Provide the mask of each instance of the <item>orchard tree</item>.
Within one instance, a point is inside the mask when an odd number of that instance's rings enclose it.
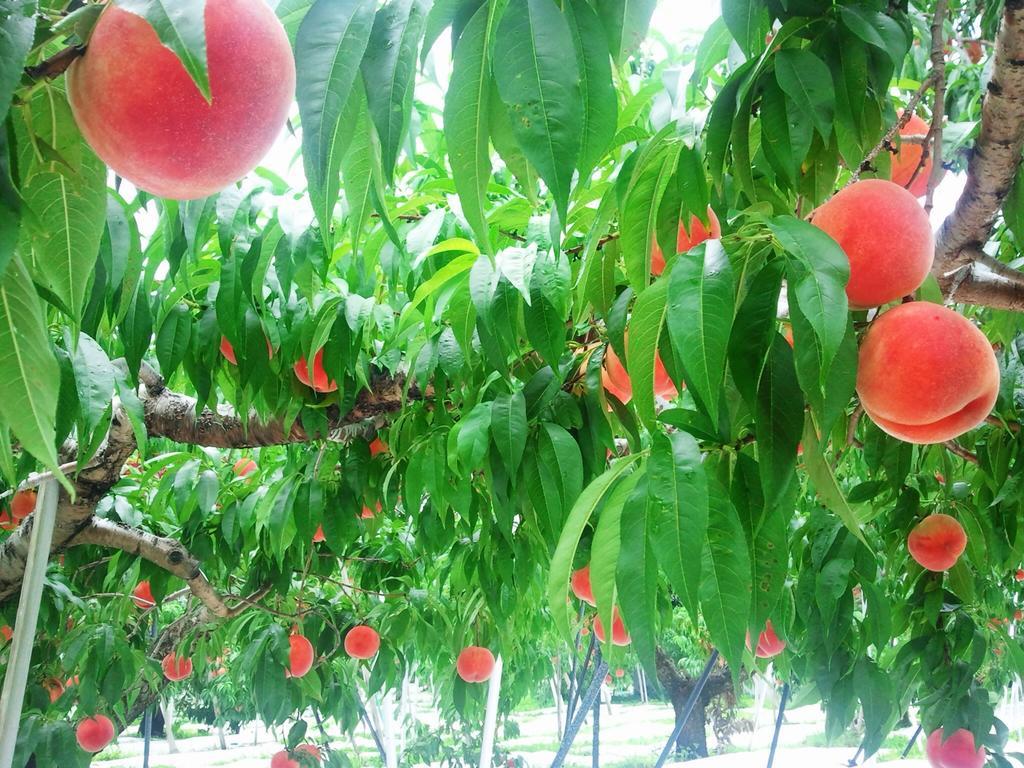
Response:
[[[277,764],[345,763],[341,750],[302,716],[354,728],[369,697],[412,680],[433,690],[454,731],[476,734],[493,660],[503,660],[502,712],[550,675],[552,648],[592,625],[613,667],[627,642],[652,675],[675,608],[704,628],[734,679],[769,662],[802,702],[821,702],[833,737],[862,713],[868,755],[909,709],[922,721],[934,765],[1010,765],[994,704],[1024,663],[1015,632],[1024,546],[1020,380],[1024,275],[1015,268],[1024,234],[1024,7],[1019,0],[729,0],[699,45],[677,48],[648,32],[655,0],[279,0],[273,9],[261,0],[0,0],[0,476],[8,489],[0,561],[0,612],[11,627],[38,512],[32,489],[56,477],[60,492],[15,765],[82,764],[163,695],[181,686],[208,688],[221,715],[292,724]],[[937,196],[967,179],[955,209],[934,237],[927,217]],[[275,145],[296,173],[258,166]]]

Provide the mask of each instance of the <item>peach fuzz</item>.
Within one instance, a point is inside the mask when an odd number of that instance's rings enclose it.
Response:
[[[456,665],[458,676],[468,683],[478,683],[487,681],[491,676],[495,662],[492,652],[487,648],[475,646],[468,646],[462,650],[458,656]]]
[[[924,152],[923,144],[915,142],[901,142],[898,152],[892,158],[890,176],[892,182],[907,189],[915,198],[926,196],[928,181],[934,166],[930,158],[925,160],[919,172],[917,172]],[[926,136],[930,129],[929,124],[917,115],[912,115],[900,132],[901,137],[912,136]]]
[[[573,593],[577,598],[593,606],[596,604],[593,593],[590,577],[590,566],[588,565],[573,572],[570,581],[570,586]]]
[[[611,641],[613,645],[620,646],[625,646],[630,644],[631,640],[630,636],[620,616],[619,609],[615,607],[612,614],[612,624]],[[605,630],[600,618],[601,617],[595,616],[593,627],[595,635],[600,642],[605,642],[606,638]]]
[[[944,741],[944,729],[940,728],[932,733],[927,739],[926,748],[926,757],[933,768],[982,768],[986,760],[986,755],[983,747],[977,748],[972,734],[964,729],[957,730],[949,738]]]
[[[912,558],[924,568],[930,571],[939,572],[952,568],[966,549],[967,537],[962,525],[954,518],[945,514],[932,514],[925,518],[914,527],[908,537],[907,546]]]
[[[860,181],[842,190],[817,209],[811,222],[832,237],[844,251],[850,262],[850,277],[846,291],[851,308],[862,309],[874,307],[897,300],[916,291],[927,277],[934,259],[934,239],[928,215],[912,194],[895,183],[885,180],[870,179]]]
[[[289,39],[273,11],[263,0],[208,0],[204,13],[211,99],[208,103],[177,56],[161,42],[152,26],[140,16],[110,4],[97,22],[86,53],[68,71],[68,95],[77,122],[88,144],[116,173],[152,195],[175,199],[198,199],[214,194],[242,178],[262,160],[283,130],[295,95],[295,65]]]
[[[376,654],[380,646],[380,638],[378,633],[371,627],[364,625],[359,625],[352,628],[346,635],[344,641],[345,652],[352,658],[359,659],[370,659]]]
[[[999,366],[991,346],[982,332],[963,316],[942,306],[924,302],[913,302],[890,309],[873,322],[860,349],[857,377],[857,390],[866,413],[884,431],[900,440],[920,444],[940,443],[957,437],[979,425],[989,414],[997,399],[1000,381]]]
[[[707,206],[708,227],[695,215],[691,215],[688,230],[683,221],[679,221],[676,249],[676,253],[685,253],[709,239],[719,239],[721,235],[720,221],[712,208]],[[666,258],[656,240],[652,245],[651,262],[651,275],[659,276],[663,273],[666,265]]]

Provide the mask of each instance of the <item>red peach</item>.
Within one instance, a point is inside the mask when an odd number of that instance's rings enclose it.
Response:
[[[300,678],[309,672],[312,667],[315,655],[312,645],[308,639],[299,634],[293,634],[289,636],[290,649],[289,654],[289,667],[286,671],[286,677],[293,678]]]
[[[0,529],[7,531],[13,531],[17,529],[19,525],[18,521],[12,517],[9,511],[5,509],[0,509]]]
[[[846,290],[851,308],[865,309],[891,302],[913,293],[927,278],[934,259],[934,238],[928,216],[912,193],[889,181],[874,179],[860,181],[840,191],[814,213],[812,223],[830,235],[844,251],[850,262],[850,278]]]
[[[612,617],[612,645],[621,646],[629,645],[631,641],[630,636],[623,622],[619,613],[619,609],[614,607]],[[595,635],[600,642],[605,642],[606,638],[605,634],[605,630],[599,616],[595,616],[593,627]]]
[[[55,703],[63,694],[65,690],[64,684],[58,679],[54,677],[50,677],[43,681],[42,686],[48,693],[51,703]]]
[[[786,647],[786,642],[777,636],[773,626],[771,620],[766,620],[765,629],[759,634],[757,645],[754,652],[756,657],[764,659],[772,658],[780,654]]]
[[[1020,582],[1024,581],[1024,569],[1018,569],[1015,574],[1014,577],[1016,581]]]
[[[704,225],[697,216],[691,214],[689,232],[682,221],[679,222],[677,238],[677,253],[685,253],[709,239],[719,239],[721,235],[721,228],[719,220],[713,209],[708,205],[707,212],[710,229]],[[653,275],[658,276],[662,274],[666,265],[666,260],[663,252],[656,241],[652,244],[651,265],[651,271]]]
[[[630,377],[620,359],[613,349],[609,344],[606,348],[602,368],[602,383],[604,388],[624,404],[629,402],[632,398],[632,385]],[[654,394],[667,400],[674,400],[678,395],[678,391],[670,378],[658,352],[655,356],[654,385]],[[625,342],[628,346],[628,335]]]
[[[961,524],[954,518],[945,514],[932,514],[917,524],[908,536],[907,547],[913,559],[924,568],[931,571],[940,572],[953,567],[966,548],[967,536]]]
[[[250,458],[244,457],[238,459],[234,464],[232,469],[235,475],[239,477],[244,477],[258,470],[258,466],[254,460]]]
[[[926,195],[928,182],[933,166],[931,158],[925,160],[919,172],[915,175],[924,153],[924,145],[916,142],[906,142],[900,144],[899,150],[892,160],[890,174],[891,181],[901,187],[907,188],[912,195],[918,198]],[[926,136],[930,129],[930,125],[917,115],[913,115],[900,131],[900,136]]]
[[[378,437],[371,442],[369,446],[371,457],[374,457],[380,454],[389,452],[389,446]]]
[[[13,637],[13,630],[9,625],[5,625],[0,628],[0,635],[4,640],[6,642],[10,642]]]
[[[161,663],[162,670],[165,677],[170,681],[174,682],[183,680],[191,676],[193,669],[193,663],[189,658],[182,656],[177,656],[172,651],[164,657]]]
[[[145,610],[155,606],[155,599],[153,595],[150,582],[147,579],[138,583],[132,594],[132,599],[136,606],[141,610]]]
[[[979,425],[990,412],[998,396],[1000,381],[999,366],[992,348],[982,332],[963,316],[945,307],[925,302],[911,302],[890,309],[873,322],[860,349],[856,388],[866,413],[884,432],[907,442],[923,444],[939,443],[953,439]]]
[[[19,521],[31,515],[34,510],[36,504],[37,494],[35,490],[27,490],[15,493],[12,499],[10,507],[11,516],[15,519]]]
[[[76,740],[82,750],[89,753],[97,753],[104,749],[113,739],[115,734],[113,723],[109,718],[103,715],[95,715],[94,717],[86,718],[80,721],[76,729]]]
[[[592,606],[596,605],[592,589],[590,578],[590,566],[588,565],[573,572],[570,581],[571,590],[576,597]]]
[[[326,539],[325,533],[321,523],[318,527],[312,539],[313,543],[320,543],[325,541]]]
[[[223,357],[232,365],[237,365],[237,358],[233,346],[226,336],[221,336],[220,351]],[[272,347],[269,338],[265,339],[268,354],[268,358],[272,360],[274,356]]]
[[[196,199],[212,195],[242,178],[261,161],[283,130],[295,93],[294,56],[286,33],[267,3],[256,0],[208,0],[205,9],[205,40],[212,99],[208,103],[177,56],[159,40],[153,27],[139,15],[109,4],[92,32],[86,54],[73,63],[68,73],[68,95],[77,123],[89,145],[115,172],[151,194],[171,199]]]
[[[337,390],[338,386],[336,381],[329,379],[323,365],[323,349],[319,349],[314,356],[312,381],[310,377],[306,357],[301,358],[294,366],[295,376],[305,385],[320,393],[329,393]]]
[[[625,670],[621,668],[617,668],[615,671],[615,677],[618,678],[623,678],[625,675]]]
[[[956,731],[949,738],[944,741],[944,729],[940,728],[932,733],[927,739],[926,748],[926,755],[933,768],[982,768],[986,759],[984,747],[976,748],[974,737],[969,731],[962,729]]]
[[[494,656],[489,649],[476,646],[468,646],[461,651],[457,660],[457,674],[467,683],[478,683],[487,681],[491,676],[495,662]]]
[[[376,630],[366,625],[359,625],[352,628],[345,636],[344,645],[346,652],[350,657],[357,659],[368,659],[373,657],[380,648],[380,638]]]

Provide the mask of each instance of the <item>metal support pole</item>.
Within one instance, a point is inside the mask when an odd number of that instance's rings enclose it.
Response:
[[[358,701],[361,719],[369,731],[378,750],[382,763],[386,764],[387,758],[387,754],[379,735],[373,726],[368,715],[365,707],[360,697]]]
[[[574,689],[578,660],[579,641],[581,636],[585,605],[581,602],[578,612],[578,622],[581,626],[577,631],[571,650],[572,658],[572,663],[569,675],[569,685],[567,693],[567,702],[566,723],[572,722],[572,701],[574,694]]]
[[[600,768],[599,748],[600,746],[600,707],[601,703],[600,696],[594,701],[593,708],[593,725],[592,748],[592,768]]]
[[[700,677],[689,698],[681,720],[676,724],[670,737],[655,764],[655,768],[663,768],[668,757],[683,728],[691,715],[709,679],[714,666],[718,659],[719,653],[716,648],[711,654]]]
[[[571,677],[570,686],[570,692],[567,709],[567,722],[572,722],[575,712],[577,702],[582,692],[582,685],[593,657],[596,644],[595,635],[591,632],[587,651],[582,665],[574,676],[577,678],[573,681]]]
[[[498,710],[503,667],[503,661],[500,653],[496,659],[492,673],[489,680],[483,733],[482,738],[479,768],[490,768],[492,763],[493,751],[496,730]]]
[[[22,708],[30,666],[34,640],[55,522],[59,490],[57,481],[51,478],[40,485],[33,517],[22,525],[32,525],[29,548],[6,674],[0,699],[0,768],[11,768],[16,746]]]
[[[608,663],[600,657],[600,651],[597,655],[597,662],[593,677],[581,704],[580,710],[577,718],[569,723],[557,754],[550,768],[561,768],[567,756],[573,742],[581,727],[589,709],[593,706],[595,700],[599,695],[601,683],[608,670]]]
[[[855,754],[846,764],[847,768],[854,768],[857,766],[859,758],[863,751],[864,747],[863,741],[858,748]]]
[[[905,759],[909,754],[913,748],[923,729],[923,725],[919,724],[903,752],[901,757]]]
[[[144,745],[143,764],[142,768],[149,768],[149,760],[151,747],[153,714],[155,703],[145,711],[143,727],[144,731]],[[155,613],[153,614],[149,635],[151,640],[156,639],[157,629],[157,619]],[[169,726],[165,721],[165,732]]]
[[[767,764],[766,768],[772,768],[778,744],[779,737],[790,692],[790,687],[788,683],[784,683],[783,689],[778,710],[774,732]]]

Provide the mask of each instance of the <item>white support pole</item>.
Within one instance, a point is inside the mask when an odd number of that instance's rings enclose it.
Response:
[[[386,768],[398,768],[398,753],[394,730],[395,724],[395,712],[394,691],[388,691],[381,699],[380,711],[381,717],[381,737],[384,743],[386,760]]]
[[[489,681],[488,694],[486,706],[484,726],[482,737],[479,768],[490,768],[492,763],[494,742],[496,729],[499,699],[503,666],[502,656],[498,655]]]
[[[16,745],[22,708],[30,666],[34,640],[55,522],[59,490],[56,480],[50,478],[41,485],[31,523],[32,527],[30,544],[7,669],[0,701],[0,768],[11,768]]]

